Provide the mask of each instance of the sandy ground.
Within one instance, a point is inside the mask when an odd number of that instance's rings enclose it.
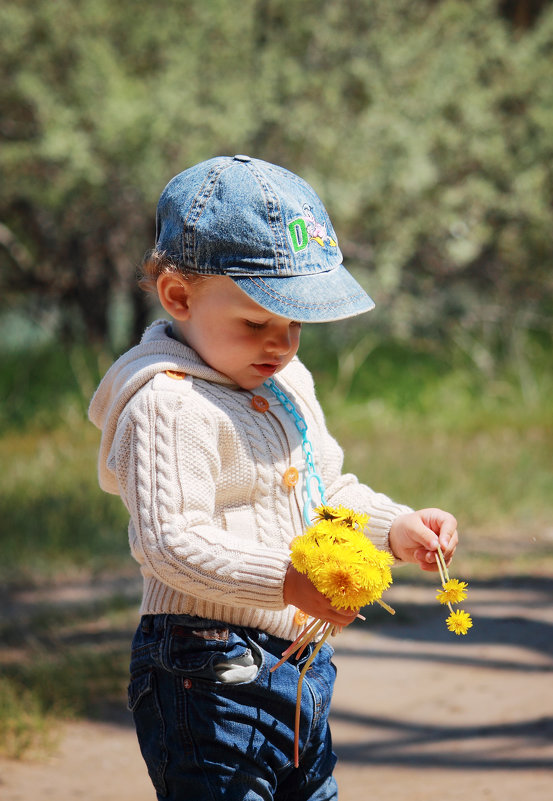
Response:
[[[539,578],[492,581],[473,587],[464,608],[473,615],[475,626],[464,639],[446,631],[443,616],[429,587],[394,586],[387,599],[398,609],[397,617],[357,623],[334,640],[338,677],[332,712],[333,736],[339,759],[337,773],[341,801],[430,801],[521,801],[552,801],[553,789],[553,578]],[[154,801],[153,793],[128,719],[118,724],[81,722],[65,725],[57,752],[41,762],[0,761],[0,801]]]

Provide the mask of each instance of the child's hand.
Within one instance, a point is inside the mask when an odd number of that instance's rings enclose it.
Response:
[[[306,575],[301,574],[290,564],[285,577],[283,597],[286,604],[291,604],[314,618],[322,619],[337,626],[343,627],[349,625],[356,617],[360,610],[337,610],[324,595],[318,591]]]
[[[429,508],[398,516],[393,522],[390,530],[389,537],[390,548],[395,556],[403,561],[417,563],[422,570],[429,571],[437,571],[436,556],[439,542],[447,564],[449,565],[458,543],[457,522],[452,515],[440,509],[434,508]]]

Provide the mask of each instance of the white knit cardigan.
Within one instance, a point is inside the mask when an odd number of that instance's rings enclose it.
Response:
[[[144,583],[141,614],[188,614],[261,629],[284,639],[296,638],[295,609],[283,603],[283,584],[289,561],[289,543],[303,530],[301,485],[306,471],[300,436],[293,420],[273,394],[263,386],[249,393],[201,361],[197,353],[169,336],[167,321],[157,321],[146,331],[140,344],[122,356],[108,371],[92,400],[88,416],[102,432],[99,459],[99,481],[103,490],[120,495],[130,515],[129,534],[131,553],[140,565]],[[310,374],[296,357],[275,379],[306,420],[316,466],[324,482],[328,505],[342,505],[370,514],[368,534],[378,548],[388,549],[388,531],[395,516],[411,510],[360,483],[354,475],[342,474],[343,452],[327,430]],[[288,467],[295,466],[301,477],[293,489],[282,480]],[[267,411],[256,411],[251,404],[252,395],[263,395],[270,405]]]

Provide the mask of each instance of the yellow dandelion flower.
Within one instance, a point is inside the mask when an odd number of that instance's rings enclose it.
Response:
[[[371,555],[378,550],[362,531],[354,529],[346,529],[347,533],[347,537],[344,538],[352,552],[354,551],[358,553],[364,558],[370,558]]]
[[[318,546],[311,550],[309,557],[307,573],[308,577],[313,581],[315,576],[325,569],[327,565],[335,563],[335,560],[332,554],[332,550],[326,543],[321,546]]]
[[[324,544],[334,545],[347,544],[351,546],[355,541],[356,536],[364,537],[361,533],[351,529],[340,521],[322,520],[307,529],[304,535],[311,542],[320,546]]]
[[[376,564],[371,565],[366,565],[363,572],[363,583],[364,589],[368,591],[371,596],[371,602],[381,597],[382,593],[391,585],[392,581],[391,572],[388,565]]]
[[[308,528],[304,536],[306,536],[310,539],[315,541],[319,544],[324,541],[333,543],[343,538],[346,529],[338,522],[328,519],[322,519],[314,525]]]
[[[337,520],[348,527],[350,529],[358,529],[363,530],[367,524],[369,519],[369,516],[365,514],[355,512],[340,505],[336,510]]]
[[[293,539],[290,546],[291,550],[291,560],[292,564],[297,571],[302,574],[307,574],[311,557],[311,547],[307,539],[303,536],[299,536]]]
[[[367,515],[358,515],[342,506],[335,508],[323,506],[316,509],[318,520],[306,530],[305,534],[294,539],[291,545],[291,562],[299,572],[306,574],[316,587],[338,608],[358,608],[378,600],[392,582],[390,567],[394,559],[388,552],[378,550],[363,531],[368,519]]]
[[[343,524],[352,529],[359,528],[364,529],[368,522],[369,516],[365,514],[355,512],[341,505],[335,508],[325,505],[315,508],[316,522],[324,520],[335,521]]]
[[[358,570],[353,569],[348,565],[337,563],[328,563],[314,578],[315,587],[328,598],[334,607],[343,609],[360,607],[359,596],[362,589],[362,577]]]
[[[388,552],[380,550],[368,539],[363,534],[359,534],[359,538],[356,544],[357,544],[365,561],[377,564],[383,566],[388,566],[393,564],[394,560],[392,555]]]
[[[325,520],[334,521],[338,516],[335,509],[329,506],[325,505],[321,505],[314,510],[315,516],[315,523],[317,523]]]
[[[456,610],[450,614],[446,621],[447,627],[449,631],[453,632],[457,635],[465,635],[470,627],[471,628],[473,624],[470,615],[462,610]]]
[[[356,527],[363,531],[367,528],[370,518],[369,514],[363,514],[359,513],[354,516],[354,523]]]
[[[443,585],[443,589],[437,591],[437,600],[442,604],[456,604],[466,599],[467,595],[466,590],[468,586],[466,582],[461,582],[456,579],[450,579]]]

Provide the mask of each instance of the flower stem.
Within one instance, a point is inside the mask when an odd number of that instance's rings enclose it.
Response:
[[[381,599],[376,599],[378,604],[391,614],[391,615],[395,615],[395,610],[385,602]]]
[[[315,619],[305,628],[291,645],[282,653],[282,657],[270,670],[271,673],[287,660],[289,656],[315,636],[325,621]]]
[[[441,553],[439,549],[435,556],[436,561],[440,575],[441,582],[443,587],[445,588],[446,582],[446,580],[441,562],[439,554]]]
[[[299,734],[301,707],[301,693],[304,676],[326,640],[333,630],[332,626],[329,625],[321,640],[318,642],[309,658],[307,660],[300,674],[298,682],[296,706],[295,723],[294,754],[294,762],[296,769],[299,765]]]
[[[438,545],[438,553],[441,564],[446,581],[449,581],[450,579],[446,563],[440,545]]]

